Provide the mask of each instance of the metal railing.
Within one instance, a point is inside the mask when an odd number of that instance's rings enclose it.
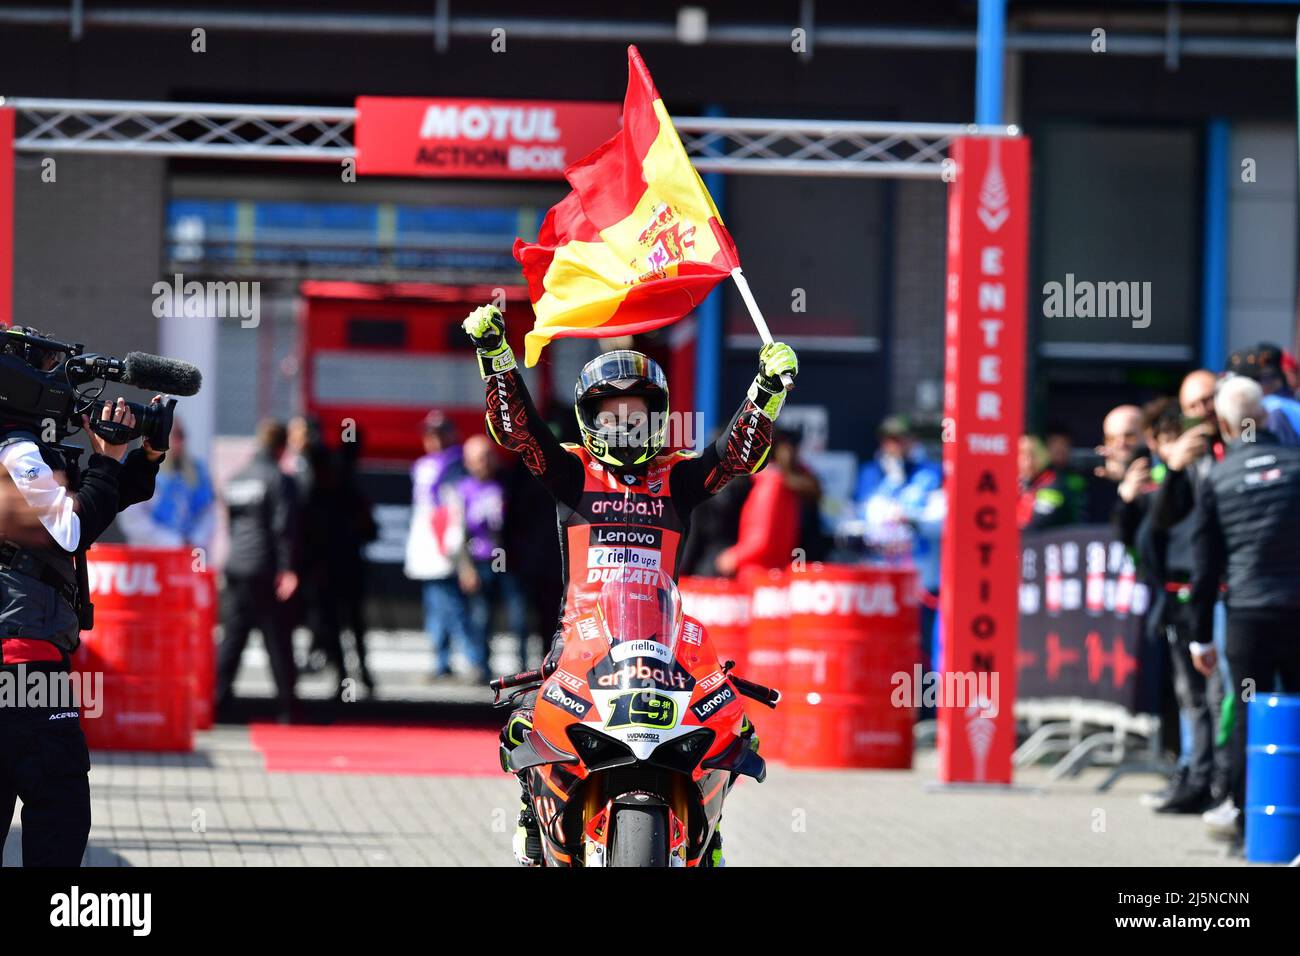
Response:
[[[19,151],[35,153],[89,153],[170,157],[338,162],[354,157],[356,109],[252,105],[19,98],[0,101],[16,110],[18,123],[15,145]],[[674,119],[689,156],[701,172],[857,177],[943,179],[944,160],[953,138],[963,135],[1018,136],[1017,127],[836,121],[688,117]]]

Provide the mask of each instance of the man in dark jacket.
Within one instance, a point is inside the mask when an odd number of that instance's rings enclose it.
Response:
[[[228,714],[240,661],[251,627],[257,627],[262,634],[276,687],[281,720],[291,719],[295,708],[294,691],[296,672],[292,650],[292,632],[283,606],[298,588],[298,557],[296,551],[298,510],[293,480],[281,471],[279,461],[286,444],[286,430],[280,423],[267,421],[258,426],[258,449],[252,461],[228,482],[222,496],[229,518],[230,549],[225,568],[226,598],[223,616],[223,638],[218,652],[217,712]]]
[[[1191,600],[1193,609],[1192,650],[1198,668],[1207,674],[1217,663],[1212,640],[1212,615],[1221,580],[1227,579],[1227,633],[1226,652],[1236,694],[1269,692],[1275,675],[1280,676],[1282,692],[1300,693],[1300,646],[1296,622],[1300,617],[1300,448],[1281,445],[1273,434],[1258,427],[1266,418],[1259,384],[1237,375],[1222,382],[1214,399],[1219,427],[1229,446],[1198,491],[1192,527],[1193,569]],[[1232,788],[1236,807],[1245,811],[1245,766],[1248,706],[1239,708],[1230,745],[1233,751]],[[1244,812],[1237,817],[1240,828]]]
[[[1202,813],[1224,797],[1225,784],[1214,746],[1223,693],[1222,679],[1217,670],[1205,675],[1195,668],[1190,649],[1190,582],[1193,570],[1190,514],[1169,526],[1156,522],[1156,512],[1164,512],[1168,484],[1187,480],[1185,471],[1169,472],[1163,458],[1177,446],[1183,429],[1183,416],[1178,403],[1165,397],[1149,404],[1144,411],[1146,445],[1159,451],[1162,462],[1149,469],[1150,487],[1135,489],[1127,476],[1118,489],[1121,503],[1115,514],[1126,543],[1134,547],[1140,570],[1153,595],[1146,619],[1148,637],[1165,643],[1167,650],[1158,656],[1153,653],[1145,660],[1162,664],[1143,678],[1145,701],[1155,713],[1162,709],[1153,698],[1164,683],[1163,661],[1168,661],[1184,733],[1172,734],[1180,752],[1179,768],[1156,808],[1161,813]],[[1127,528],[1136,512],[1138,520],[1130,533]]]

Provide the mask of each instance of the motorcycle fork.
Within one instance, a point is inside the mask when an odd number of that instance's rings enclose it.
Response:
[[[613,799],[625,791],[604,773],[599,773],[586,781],[582,800],[581,837],[577,857],[586,863],[587,841],[594,840],[603,848],[608,837],[609,814]],[[693,819],[692,781],[681,773],[664,774],[659,783],[659,788],[665,791],[659,795],[668,803],[673,814],[685,829],[686,838],[684,866],[691,855],[694,834],[699,831],[705,821]],[[593,821],[598,823],[593,830]]]

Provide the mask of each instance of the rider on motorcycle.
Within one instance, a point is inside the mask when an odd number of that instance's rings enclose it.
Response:
[[[692,510],[738,475],[757,473],[765,464],[772,441],[773,426],[786,397],[782,376],[798,373],[795,351],[783,343],[769,343],[759,351],[760,368],[729,428],[701,453],[663,450],[669,421],[668,383],[660,366],[644,354],[627,349],[602,354],[584,365],[575,388],[575,411],[583,444],[560,443],[540,419],[505,338],[502,312],[490,305],[475,309],[462,324],[477,349],[480,373],[486,384],[487,430],[498,444],[521,455],[527,468],[555,498],[567,601],[572,590],[597,588],[617,568],[627,550],[629,529],[635,532],[640,561],[653,563],[674,578]],[[513,851],[521,864],[534,866],[540,859],[540,835],[526,790]],[[525,696],[502,730],[502,747],[508,750],[522,742],[522,732],[530,726],[535,692]],[[563,626],[558,627],[546,663],[558,661],[563,645]]]

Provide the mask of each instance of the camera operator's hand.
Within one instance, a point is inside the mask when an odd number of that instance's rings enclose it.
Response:
[[[86,415],[82,416],[83,426],[87,432],[93,452],[121,461],[129,447],[125,444],[111,444],[91,429],[90,419]],[[128,428],[134,427],[136,420],[134,415],[126,406],[124,398],[118,397],[116,404],[105,401],[100,418],[104,421],[118,422]]]
[[[150,462],[156,462],[163,458],[165,451],[154,450],[147,438],[142,441],[142,447],[145,452],[146,456]],[[151,405],[161,404],[163,400],[163,395],[155,395],[151,400]]]
[[[1167,467],[1173,471],[1183,471],[1209,450],[1211,438],[1214,433],[1214,426],[1207,422],[1187,430],[1175,440],[1164,446],[1164,456]]]
[[[1143,456],[1134,460],[1128,467],[1117,489],[1118,496],[1126,503],[1132,503],[1141,493],[1151,476],[1151,460],[1147,457]]]

